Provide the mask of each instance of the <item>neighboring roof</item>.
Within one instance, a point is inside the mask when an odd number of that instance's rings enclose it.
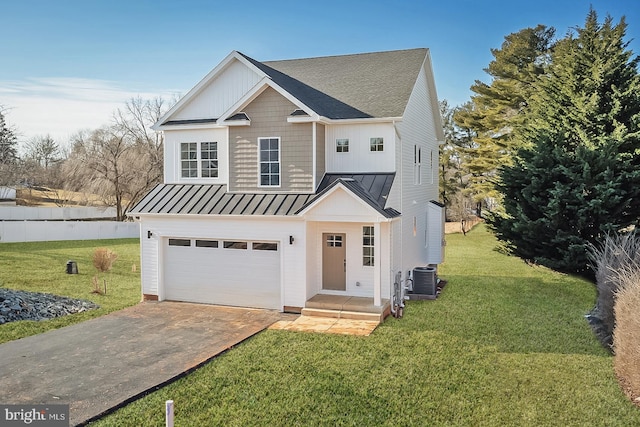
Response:
[[[227,193],[226,185],[172,184],[159,184],[149,193],[131,210],[129,214],[183,214],[206,215],[293,215],[310,200],[315,196],[311,194],[273,194]]]
[[[381,174],[326,174],[321,183],[317,194],[237,193],[227,193],[227,185],[183,184],[159,184],[131,209],[129,215],[142,214],[181,214],[204,215],[262,215],[293,216],[315,202],[336,185],[340,183],[387,218],[391,218],[401,215],[397,210],[384,208],[395,174],[391,173]]]
[[[378,118],[403,116],[405,109],[419,73],[428,55],[428,48],[414,49],[288,60],[259,62],[244,56],[285,89],[309,106],[313,107],[305,97],[309,88],[336,100],[358,111],[365,113],[365,117],[374,117]],[[305,87],[299,91],[295,86],[302,83]],[[352,118],[350,117],[333,117],[325,115],[330,118]],[[325,114],[313,108],[319,114]]]
[[[369,205],[381,214],[387,218],[394,218],[402,215],[398,211],[392,208],[385,208],[386,202],[396,173],[365,173],[363,174],[325,174],[318,188],[318,193],[316,197],[299,210],[299,212],[305,209],[320,199],[338,184],[342,185]]]

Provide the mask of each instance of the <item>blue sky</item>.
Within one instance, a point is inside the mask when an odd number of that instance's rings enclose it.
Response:
[[[22,0],[3,2],[0,33],[0,104],[9,109],[7,119],[18,131],[22,140],[49,133],[62,145],[78,130],[97,127],[110,121],[112,112],[132,96],[151,97],[185,93],[233,50],[238,50],[258,60],[272,60],[423,47],[430,47],[439,98],[458,105],[470,99],[469,88],[476,79],[489,81],[483,70],[492,59],[490,48],[499,48],[507,34],[539,24],[555,27],[560,38],[571,28],[583,25],[591,4],[598,13],[601,22],[608,12],[617,23],[624,14],[628,25],[627,38],[634,53],[640,54],[640,1],[636,0],[438,1],[417,0],[369,1],[228,1],[181,0],[176,1],[120,0]]]

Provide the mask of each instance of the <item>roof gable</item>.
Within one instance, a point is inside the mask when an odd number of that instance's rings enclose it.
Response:
[[[257,85],[263,88],[267,79],[269,85],[288,94],[297,101],[293,103],[309,109],[306,113],[333,119],[397,118],[402,117],[422,66],[430,69],[427,48],[277,61],[260,62],[234,50],[192,89],[153,126],[157,130],[163,125],[174,125],[215,124],[219,118],[237,113],[236,107],[248,93],[256,90]]]

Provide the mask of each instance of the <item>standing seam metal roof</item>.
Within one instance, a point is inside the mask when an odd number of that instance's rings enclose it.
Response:
[[[386,202],[395,174],[391,173],[380,174],[325,174],[315,194],[277,193],[227,193],[227,185],[185,184],[159,184],[131,209],[130,214],[181,214],[204,215],[257,215],[294,216],[327,192],[340,182],[352,192],[386,217],[391,218],[401,214],[393,209],[385,209]]]

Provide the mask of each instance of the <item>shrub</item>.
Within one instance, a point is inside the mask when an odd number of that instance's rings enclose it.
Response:
[[[614,364],[616,373],[627,394],[636,404],[640,404],[640,317],[637,313],[640,313],[640,266],[636,265],[618,272],[620,285],[616,295],[614,308],[616,323],[613,335],[613,347],[615,355]]]
[[[106,248],[98,248],[94,251],[93,258],[93,264],[96,269],[100,272],[104,273],[110,271],[114,263],[118,257],[116,253]],[[107,294],[107,284],[106,279],[103,279],[104,289],[105,290],[101,290],[97,275],[92,278],[93,288],[93,293],[103,294]]]
[[[615,322],[614,305],[617,291],[620,287],[621,279],[628,272],[633,271],[634,267],[640,265],[640,240],[635,232],[630,234],[607,235],[600,247],[590,246],[589,255],[595,275],[597,295],[596,305],[587,317],[596,335],[603,346],[610,349],[613,343],[613,333]]]
[[[100,272],[106,272],[110,270],[118,256],[116,253],[106,248],[97,248],[93,255],[93,264],[96,269]]]

